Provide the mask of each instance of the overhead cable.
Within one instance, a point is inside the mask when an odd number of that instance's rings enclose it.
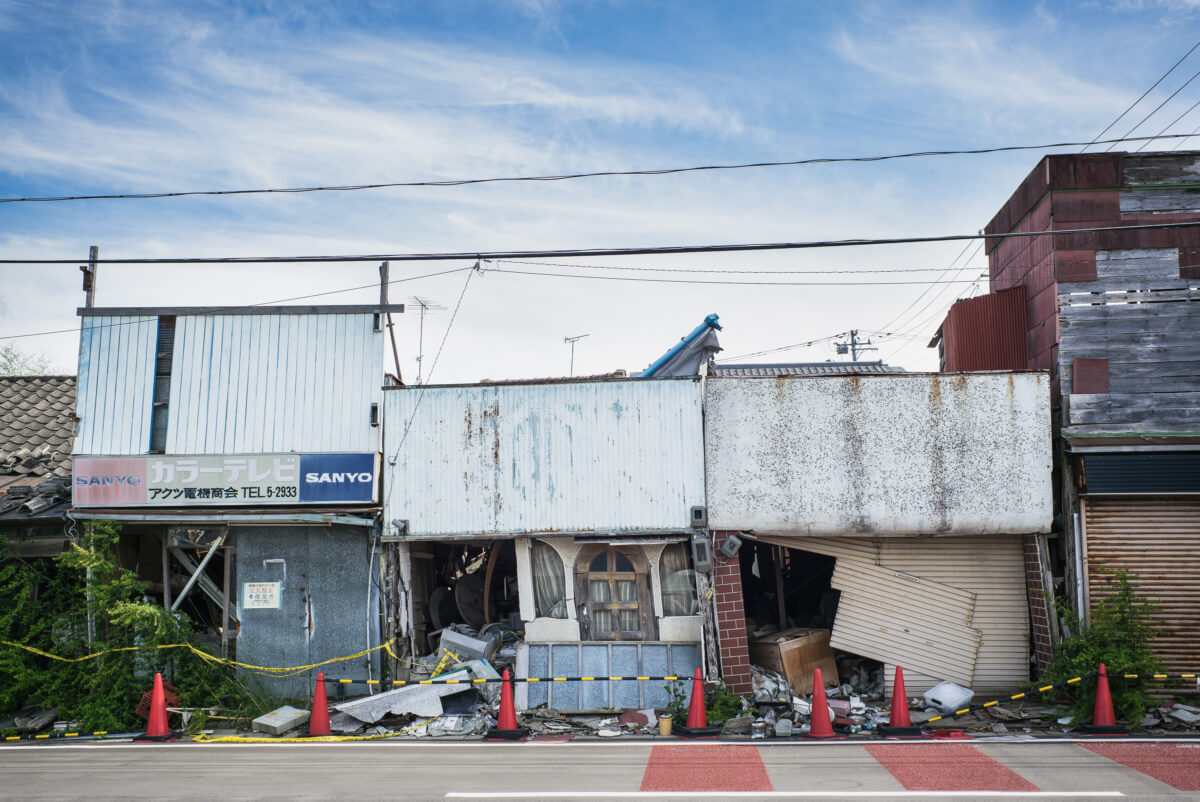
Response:
[[[136,200],[204,196],[227,196],[261,194],[289,194],[327,192],[345,192],[391,188],[450,187],[496,183],[537,182],[553,182],[602,177],[660,176],[686,173],[800,166],[823,164],[866,163],[916,158],[1015,152],[1107,144],[1111,146],[1123,142],[1138,142],[1148,139],[1167,139],[1190,136],[1182,133],[1155,137],[1124,137],[1083,143],[1075,141],[984,148],[935,150],[857,157],[820,157],[803,159],[647,169],[607,170],[553,175],[513,176],[417,181],[407,181],[300,187],[178,191],[83,195],[10,197],[0,198],[0,203],[34,203],[97,200]]]
[[[1094,139],[1083,147],[1081,153],[1094,144],[1108,144],[1107,140],[1103,141],[1099,139],[1136,106],[1200,46],[1199,39],[1186,53],[1136,100],[1103,129]]]
[[[1173,230],[1200,227],[1200,221],[1114,226],[989,234],[983,233],[952,235],[734,244],[612,248],[503,251],[476,251],[445,253],[405,253],[356,255],[221,257],[104,258],[96,260],[96,264],[212,264],[339,263],[388,260],[397,261],[513,260],[517,259],[689,254],[766,251],[983,240],[995,240],[1117,231]],[[2,258],[0,264],[52,264],[77,265],[80,259],[22,259]]]

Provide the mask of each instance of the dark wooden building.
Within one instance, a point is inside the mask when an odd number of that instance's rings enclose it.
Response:
[[[1143,593],[1162,605],[1156,647],[1171,671],[1194,671],[1200,664],[1200,535],[1200,152],[1053,154],[1042,159],[986,227],[988,235],[1048,233],[1044,236],[1006,236],[988,240],[991,300],[970,299],[953,308],[934,343],[958,361],[958,370],[1012,369],[1012,356],[1023,349],[1026,368],[1050,370],[1052,380],[1057,487],[1055,532],[1046,540],[1034,538],[1026,547],[1031,600],[1051,589],[1085,612],[1111,589],[1111,569],[1124,568],[1137,575]],[[1056,621],[1034,613],[1034,629],[1039,661],[1047,659]],[[1015,288],[1023,289],[1024,304],[1010,303]],[[1013,328],[1024,330],[1024,343],[1012,343]]]

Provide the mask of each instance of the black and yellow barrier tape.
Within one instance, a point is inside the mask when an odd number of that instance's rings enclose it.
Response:
[[[1127,674],[1110,675],[1110,677],[1126,679],[1152,679],[1156,680],[1175,679],[1197,679],[1198,673],[1165,673],[1143,674]]]
[[[10,742],[24,740],[53,740],[79,738],[83,739],[92,738],[103,738],[111,735],[108,731],[95,731],[91,732],[58,732],[42,734],[31,734],[11,736],[4,736],[3,741]]]
[[[1094,678],[1099,675],[1094,673],[1075,677],[1056,683],[1040,686],[1033,690],[1011,695],[1003,699],[995,700],[976,705],[972,705],[946,714],[932,717],[926,720],[925,723],[930,723],[941,720],[957,718],[962,715],[996,706],[1003,701],[1016,701],[1028,698],[1031,694],[1044,693],[1051,690],[1079,683],[1086,679]]]
[[[475,684],[498,683],[504,681],[499,678],[473,678],[469,679],[441,678],[433,678],[421,680],[369,680],[325,677],[325,682],[343,685],[354,684],[364,684],[370,686],[388,685],[398,687],[408,685]],[[510,681],[514,683],[569,682],[618,681],[676,681],[693,678],[673,675],[662,676],[573,676],[551,677],[512,677]]]

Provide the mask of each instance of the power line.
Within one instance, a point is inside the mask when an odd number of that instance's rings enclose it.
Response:
[[[717,364],[723,364],[745,359],[806,347],[832,340],[845,335],[848,332],[840,332],[835,334],[800,343],[729,357],[716,360]]]
[[[1160,133],[1167,130],[1179,122],[1198,106],[1200,106],[1200,100],[1199,100],[1191,106],[1169,124],[1163,127],[1162,131]],[[1150,141],[1148,141],[1138,148],[1136,152],[1141,152],[1146,146],[1150,144]],[[1181,142],[1185,140],[1180,140]]]
[[[339,294],[360,290],[377,288],[380,284],[376,283],[275,300],[215,308],[210,314],[218,314],[224,311],[233,311],[250,306],[258,307]],[[0,340],[7,340],[67,333],[79,333],[79,328],[64,329],[13,335],[0,335]],[[474,269],[470,267],[465,267],[388,281],[389,285],[455,273]],[[128,321],[95,325],[91,326],[91,330],[130,325],[138,325],[152,319],[147,317],[145,320]]]
[[[1180,87],[1157,106],[1131,129],[1128,133],[1131,133],[1143,124],[1175,97],[1194,80],[1200,76],[1200,70],[1199,70],[1185,82]],[[1111,144],[1105,150],[1106,153],[1112,149]],[[1186,135],[1175,135],[1177,138]]]
[[[907,281],[877,281],[857,282],[835,281],[773,281],[659,278],[627,276],[608,276],[515,270],[511,270],[495,267],[486,269],[487,272],[503,275],[513,275],[584,279],[589,280],[703,285],[749,286],[831,286],[844,287],[867,286],[914,285],[952,283],[969,283],[975,279],[963,279],[944,281],[936,279]]]
[[[112,258],[98,259],[96,264],[210,264],[343,263],[369,261],[499,261],[525,259],[718,253],[725,252],[746,252],[927,243],[1055,236],[1113,231],[1173,230],[1199,227],[1200,221],[1165,223],[989,234],[983,233],[935,236],[902,237],[736,244],[614,248],[460,252],[448,253],[411,253],[355,255],[224,257],[200,257]],[[0,259],[0,264],[63,264],[76,265],[81,260],[76,259]]]
[[[944,272],[945,268],[935,267],[913,268],[883,268],[825,269],[821,268],[805,269],[771,270],[743,268],[659,268],[636,266],[596,265],[526,260],[504,260],[502,264],[514,264],[582,269],[643,272],[664,273],[761,275],[836,275],[908,273]]]
[[[1200,41],[1198,41],[1184,55],[1137,99],[1111,122],[1090,142],[1082,148],[1081,152],[1086,151],[1088,147],[1094,144],[1107,144],[1107,141],[1102,142],[1098,139],[1109,131],[1113,126],[1136,106],[1198,48],[1200,48]]]
[[[163,192],[0,198],[0,203],[41,203],[70,201],[156,199],[202,196],[228,196],[258,194],[291,194],[325,192],[345,192],[391,188],[450,187],[495,183],[538,182],[553,182],[602,177],[624,177],[669,175],[687,173],[846,163],[866,163],[929,157],[1001,153],[1108,144],[1144,141],[1147,137],[1126,137],[1088,142],[1060,142],[1032,145],[1003,146],[987,148],[934,150],[859,157],[821,157],[795,160],[692,166],[669,168],[598,171],[551,175],[494,177],[424,181],[383,182],[346,185],[220,190],[198,190]],[[1170,139],[1186,135],[1177,134],[1150,138]]]

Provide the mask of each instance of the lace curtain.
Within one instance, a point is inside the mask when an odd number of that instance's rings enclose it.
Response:
[[[543,542],[535,540],[532,547],[532,567],[536,615],[540,617],[557,618],[567,618],[565,574],[562,559],[554,548]]]
[[[664,616],[683,616],[695,614],[698,609],[698,605],[694,571],[691,570],[687,543],[673,543],[664,548],[660,562],[660,575],[662,590]]]

